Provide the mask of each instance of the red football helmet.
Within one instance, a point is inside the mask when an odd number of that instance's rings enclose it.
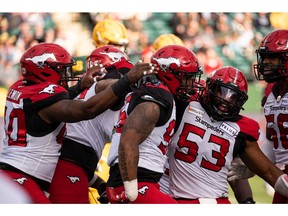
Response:
[[[102,64],[104,68],[114,67],[123,75],[130,70],[126,70],[130,69],[134,66],[131,62],[129,57],[122,51],[118,48],[112,45],[104,45],[95,49],[92,52],[86,59],[86,64],[87,70],[92,69],[95,65],[100,64]],[[125,70],[122,68],[128,68]]]
[[[199,64],[195,54],[189,49],[183,46],[179,45],[169,45],[161,48],[154,53],[151,58],[151,62],[159,66],[160,70],[157,75],[168,87],[173,95],[176,95],[179,99],[184,100],[188,100],[192,95],[196,95],[197,90],[196,89],[198,85],[196,87],[195,83],[199,84],[201,76],[203,72]]]
[[[256,51],[257,57],[257,64],[254,65],[254,70],[255,76],[257,80],[265,80],[268,84],[276,81],[283,77],[288,76],[288,30],[282,30],[276,30],[266,35],[262,41],[259,47]],[[265,58],[279,58],[279,63],[275,65],[276,64],[268,64],[263,62]]]
[[[71,73],[72,67],[75,63],[68,52],[62,47],[56,44],[50,43],[40,43],[30,48],[24,52],[20,60],[20,68],[23,76],[25,80],[34,82],[35,83],[41,83],[47,81],[51,82],[67,87],[67,83],[72,77]]]
[[[225,67],[221,67],[210,74],[206,81],[207,86],[202,98],[202,100],[204,103],[204,107],[206,106],[209,110],[208,112],[214,120],[218,121],[221,120],[230,120],[237,116],[248,98],[247,91],[248,93],[248,84],[246,79],[242,72],[239,69],[229,66]]]

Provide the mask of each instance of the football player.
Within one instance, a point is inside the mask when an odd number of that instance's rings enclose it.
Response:
[[[273,89],[269,91],[268,90],[266,100],[263,101],[264,113],[266,119],[267,125],[266,135],[267,139],[273,142],[273,146],[275,163],[282,171],[288,174],[288,147],[287,132],[288,111],[286,102],[288,99],[288,55],[288,30],[284,29],[279,29],[271,32],[266,35],[261,42],[259,47],[256,51],[257,57],[257,64],[254,65],[254,71],[257,80],[264,80]],[[288,203],[287,196],[274,187],[275,191],[273,203]],[[277,186],[281,185],[285,188],[288,184],[288,176],[283,174],[277,184]]]
[[[110,85],[103,86],[103,91],[85,101],[77,100],[70,100],[71,95],[78,94],[78,87],[68,94],[67,87],[71,77],[71,68],[74,62],[69,53],[62,47],[56,44],[50,43],[40,43],[30,48],[24,52],[20,60],[20,70],[22,73],[23,79],[17,81],[10,87],[7,95],[5,109],[5,132],[6,137],[3,142],[3,148],[0,154],[0,169],[9,175],[13,182],[22,186],[31,197],[32,203],[51,203],[43,191],[48,191],[49,186],[53,176],[60,153],[60,149],[66,129],[65,122],[76,122],[82,120],[87,120],[95,117],[110,107],[120,98],[130,90],[130,84],[135,82],[145,74],[154,70],[152,64],[142,63],[138,63],[126,74],[116,82]],[[101,72],[101,67],[99,63],[96,71]]]

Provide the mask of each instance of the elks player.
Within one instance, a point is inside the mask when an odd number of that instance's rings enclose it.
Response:
[[[118,122],[115,126],[115,132],[112,136],[111,148],[108,158],[108,163],[110,166],[110,175],[107,184],[107,195],[111,203],[177,203],[170,196],[160,191],[159,182],[164,170],[164,164],[166,160],[166,148],[174,132],[176,107],[173,96],[186,100],[190,98],[190,94],[194,89],[194,82],[198,81],[202,73],[195,55],[192,51],[182,46],[176,45],[169,45],[158,50],[151,58],[151,62],[159,66],[160,70],[157,75],[148,76],[144,77],[138,85],[138,88],[126,96],[126,102],[120,113]]]
[[[242,107],[248,98],[247,92],[248,86],[246,79],[241,71],[236,68],[228,66],[220,68],[213,72],[206,80],[207,87],[199,101],[192,101],[184,110],[180,125],[172,139],[169,151],[170,175],[170,195],[180,203],[208,203],[229,204],[228,193],[228,182],[227,178],[228,168],[235,157],[238,155],[250,170],[261,177],[277,190],[288,195],[286,186],[282,182],[282,177],[283,172],[274,165],[262,152],[259,148],[257,141],[259,137],[259,126],[257,122],[249,118],[239,114]]]
[[[287,133],[288,111],[288,93],[288,49],[288,30],[281,29],[270,32],[266,35],[261,42],[259,47],[256,51],[257,57],[257,64],[254,65],[254,71],[257,80],[263,80],[272,88],[267,97],[266,101],[263,101],[264,107],[264,114],[267,122],[266,127],[267,127],[266,134],[267,139],[273,142],[274,157],[276,166],[277,166],[287,174],[288,174],[288,144]],[[273,199],[273,203],[288,203],[287,195],[288,191],[284,194],[276,190]],[[281,183],[286,185],[286,189],[288,184],[288,179],[287,175],[281,175]]]
[[[75,100],[71,100],[67,90],[64,88],[68,86],[67,82],[70,80],[71,68],[74,62],[69,53],[62,47],[56,44],[50,43],[40,43],[30,48],[24,52],[20,60],[20,68],[24,79],[18,81],[11,86],[6,99],[5,112],[5,129],[6,137],[4,141],[3,149],[0,155],[0,167],[1,171],[7,173],[15,184],[21,185],[31,197],[32,203],[51,203],[43,192],[48,190],[58,159],[60,152],[59,152],[66,129],[64,122],[73,122],[90,119],[100,114],[115,103],[118,99],[130,89],[130,84],[135,82],[143,76],[143,72],[147,73],[154,68],[148,64],[142,63],[136,64],[129,72],[111,86],[107,86],[102,92],[92,97],[88,101]],[[80,92],[75,88],[73,94]],[[101,72],[101,66],[96,70]]]
[[[96,175],[95,171],[105,145],[111,140],[113,127],[118,118],[118,113],[124,102],[124,96],[118,102],[101,114],[92,119],[73,123],[66,123],[67,132],[61,148],[61,153],[53,178],[50,188],[50,199],[52,203],[90,203],[88,195],[88,186],[93,186],[98,189],[99,196],[103,194],[100,198],[101,204],[105,202],[106,184]],[[97,48],[88,56],[86,62],[87,70],[90,70],[100,63],[105,68],[101,82],[114,82],[129,71],[133,66],[128,56],[113,45],[105,45]],[[86,101],[99,92],[99,81],[78,95],[74,100],[81,100]]]

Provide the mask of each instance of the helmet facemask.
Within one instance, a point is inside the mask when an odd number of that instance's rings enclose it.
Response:
[[[232,83],[229,83],[225,84],[221,81],[215,80],[217,81],[211,81],[213,82],[207,84],[209,88],[206,97],[207,106],[210,108],[212,118],[217,121],[230,120],[232,119],[239,114],[240,110],[243,109],[242,107],[247,100],[249,96],[245,93],[239,90],[238,86]]]
[[[287,57],[288,53],[287,52],[283,53],[274,53],[261,50],[257,50],[256,52],[257,56],[257,63],[258,64],[254,65],[254,70],[255,76],[257,80],[264,80],[268,83],[272,83],[279,80],[283,77],[287,76],[287,71],[286,67],[288,67],[284,64],[288,64],[287,60],[288,56]],[[279,59],[278,64],[263,63],[265,58],[274,59]]]
[[[57,83],[65,88],[68,88],[68,82],[71,81],[79,81],[80,79],[79,77],[73,76],[72,71],[72,66],[75,65],[75,61],[73,59],[71,63],[52,62],[46,61],[45,63],[48,67],[52,69],[59,74],[60,78],[59,83]]]
[[[190,100],[192,96],[196,101],[201,95],[203,91],[203,87],[200,83],[202,72],[199,68],[199,71],[197,72],[193,72],[179,71],[171,70],[174,75],[177,79],[179,79],[180,84],[178,88],[177,87],[177,92],[176,96],[179,100],[186,101]]]

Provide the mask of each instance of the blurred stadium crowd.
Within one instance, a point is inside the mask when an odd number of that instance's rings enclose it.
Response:
[[[264,35],[275,28],[288,28],[288,13],[181,13],[137,13],[133,14],[123,13],[26,13],[0,13],[0,85],[6,88],[10,86],[19,76],[17,64],[23,51],[32,45],[39,42],[55,42],[65,47],[73,56],[86,55],[93,49],[91,36],[94,25],[105,17],[110,16],[123,21],[128,30],[129,44],[128,53],[132,61],[136,61],[140,58],[143,51],[158,35],[165,33],[172,33],[178,36],[184,41],[185,45],[197,53],[199,59],[206,74],[208,74],[221,65],[232,65],[241,69],[245,73],[249,81],[253,81],[254,77],[252,73],[251,67],[255,59],[255,48]]]
[[[134,63],[145,53],[145,49],[161,34],[168,33],[173,33],[182,39],[187,47],[193,50],[197,55],[206,75],[215,69],[223,65],[231,65],[239,68],[244,72],[249,82],[254,82],[254,76],[252,70],[252,66],[256,59],[255,50],[263,36],[274,28],[288,28],[288,13],[191,13],[131,13],[34,13],[24,12],[22,13],[0,13],[0,101],[2,106],[8,88],[15,80],[19,79],[18,63],[22,52],[34,44],[41,42],[54,42],[63,46],[75,57],[88,54],[92,51],[94,47],[91,37],[94,25],[108,16],[121,20],[128,30],[129,45],[128,46],[128,54]],[[0,107],[1,112],[5,109]]]

